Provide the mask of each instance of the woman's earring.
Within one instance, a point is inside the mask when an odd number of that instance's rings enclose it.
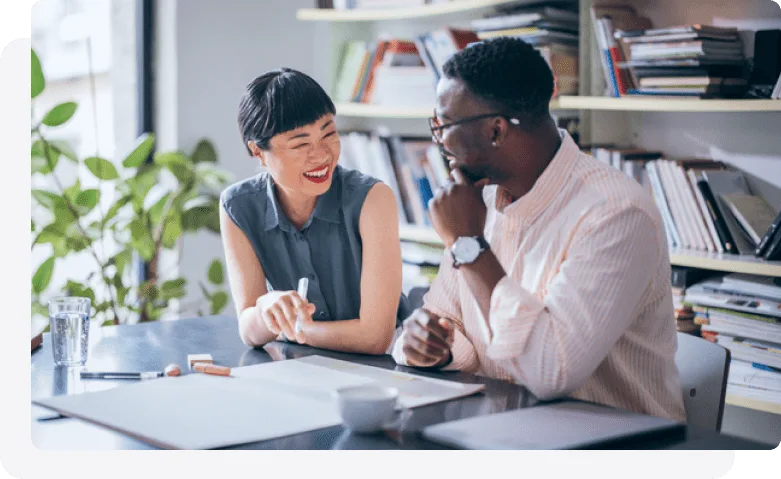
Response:
[[[497,145],[496,141],[494,141],[491,143],[493,147],[497,147]]]

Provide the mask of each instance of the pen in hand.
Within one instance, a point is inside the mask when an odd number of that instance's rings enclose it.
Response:
[[[307,297],[308,289],[308,278],[303,277],[299,280],[297,293],[302,299],[306,301]],[[295,334],[299,334],[302,329],[302,313],[300,310],[297,312],[297,316],[295,328]]]

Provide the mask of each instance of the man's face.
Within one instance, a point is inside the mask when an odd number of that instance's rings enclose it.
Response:
[[[462,82],[456,79],[442,78],[437,85],[437,102],[435,113],[439,124],[446,126],[438,133],[440,140],[440,149],[452,168],[458,168],[463,172],[474,182],[492,176],[490,139],[491,131],[491,118],[482,118],[449,126],[447,125],[467,118],[492,113],[477,101]]]

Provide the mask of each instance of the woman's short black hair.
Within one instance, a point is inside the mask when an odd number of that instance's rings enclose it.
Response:
[[[286,132],[314,122],[329,113],[335,114],[335,107],[333,101],[319,84],[309,76],[299,71],[288,68],[281,68],[268,72],[256,78],[247,86],[239,104],[238,115],[238,122],[245,146],[250,141],[255,141],[258,147],[268,151],[271,138],[278,134]]]
[[[471,44],[451,57],[443,66],[444,77],[463,81],[471,93],[500,111],[514,115],[531,122],[549,114],[549,104],[553,91],[553,76],[550,68],[540,53],[529,44],[518,38],[500,37]]]

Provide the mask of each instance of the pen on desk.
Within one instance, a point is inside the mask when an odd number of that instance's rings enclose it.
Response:
[[[306,301],[307,297],[308,289],[308,278],[303,277],[299,280],[297,293],[302,299]],[[295,333],[297,334],[301,332],[302,324],[302,313],[299,311],[297,314],[297,318],[295,328]]]
[[[123,372],[108,372],[80,371],[80,379],[105,379],[109,380],[122,379],[151,379],[166,376],[179,376],[181,371],[178,365],[174,364],[170,364],[162,371]]]
[[[781,373],[781,369],[769,366],[762,364],[752,362],[752,366],[757,369],[773,372],[777,373]]]

